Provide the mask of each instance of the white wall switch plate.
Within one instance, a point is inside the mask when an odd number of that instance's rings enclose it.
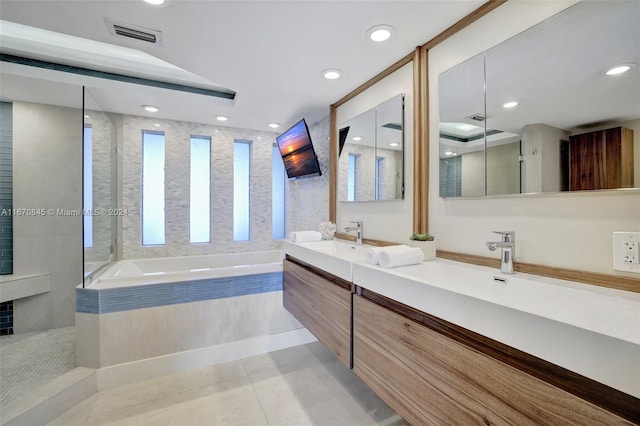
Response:
[[[640,273],[640,232],[613,232],[613,257],[614,259],[613,266],[614,270]]]

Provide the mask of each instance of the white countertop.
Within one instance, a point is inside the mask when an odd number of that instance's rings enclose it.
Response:
[[[352,281],[352,265],[356,263],[365,261],[365,250],[371,246],[363,245],[358,245],[354,243],[341,240],[334,240],[296,243],[285,240],[283,246],[284,252],[298,259],[350,282]]]
[[[385,295],[393,285],[395,296],[407,301],[409,306],[420,309],[421,301],[415,299],[412,287],[403,285],[403,281],[412,281],[419,284],[431,286],[574,326],[640,345],[640,293],[631,292],[521,273],[511,275],[503,274],[495,269],[452,261],[439,259],[415,265],[388,269],[362,263],[354,264],[353,279],[354,283]],[[506,284],[493,280],[494,277],[507,280]],[[377,275],[375,280],[372,274]]]
[[[355,284],[412,307],[483,335],[588,377],[634,396],[640,398],[640,294],[636,293],[519,273],[505,276],[496,269],[439,259],[415,265],[388,269],[359,262],[353,264],[353,280]],[[508,280],[506,284],[493,281],[494,276]]]

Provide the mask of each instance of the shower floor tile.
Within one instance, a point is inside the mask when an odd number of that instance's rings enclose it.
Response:
[[[44,331],[11,335],[0,337],[0,408],[16,400],[76,367],[75,356],[75,326]]]

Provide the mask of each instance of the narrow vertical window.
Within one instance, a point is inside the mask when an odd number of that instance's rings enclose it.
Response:
[[[205,243],[210,242],[210,188],[211,142],[210,138],[200,137],[191,137],[190,178],[190,243]]]
[[[143,135],[142,192],[142,241],[143,245],[160,245],[165,243],[165,219],[164,178],[165,146],[164,133],[148,132],[144,130]]]
[[[250,171],[251,145],[249,141],[236,141],[234,144],[234,190],[233,213],[233,228],[235,241],[250,241]]]
[[[356,185],[356,165],[357,155],[353,154],[349,154],[348,163],[348,171],[347,194],[347,201],[355,201]]]
[[[83,233],[84,247],[89,248],[93,247],[93,216],[87,212],[93,209],[93,184],[92,141],[92,127],[85,125],[83,135],[83,207],[84,211],[83,220]]]
[[[272,239],[284,239],[285,235],[285,173],[284,164],[278,146],[274,144],[272,151]]]

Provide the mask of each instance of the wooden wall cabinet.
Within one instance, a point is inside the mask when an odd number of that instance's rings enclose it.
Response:
[[[286,309],[347,366],[351,367],[351,303],[352,287],[351,283],[323,271],[317,269],[288,255],[283,264],[283,304]]]
[[[630,188],[634,187],[633,141],[634,137],[633,130],[620,127],[603,130],[572,136],[569,141],[569,187],[570,191],[581,190],[591,190],[625,188]]]
[[[391,308],[379,304],[383,297],[364,290],[365,296],[354,295],[353,304],[353,367],[356,374],[375,392],[411,424],[430,425],[507,425],[582,425],[601,424],[612,425],[632,423],[572,394],[483,352],[483,344],[489,352],[495,349],[496,345],[480,339],[469,346],[458,341],[462,329],[397,303]],[[638,416],[638,407],[634,408],[634,398],[630,398],[626,408],[628,417]],[[504,347],[506,356],[510,356],[510,348]],[[547,366],[543,362],[539,367],[544,371]],[[375,295],[367,298],[367,293]]]

